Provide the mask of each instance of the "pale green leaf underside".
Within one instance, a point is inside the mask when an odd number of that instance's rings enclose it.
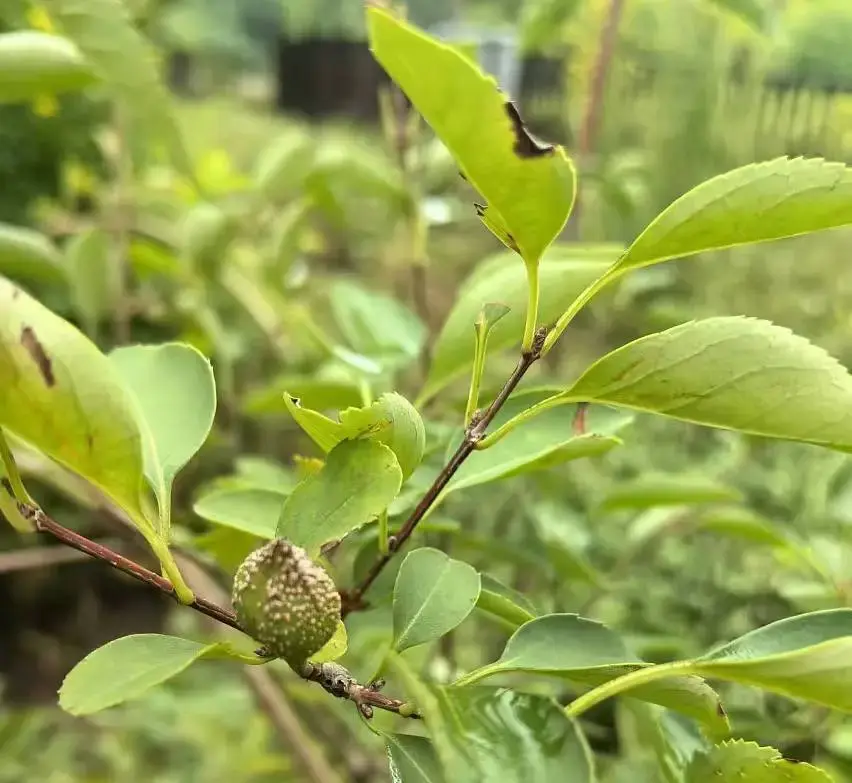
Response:
[[[589,686],[596,686],[650,665],[633,654],[618,635],[602,624],[571,614],[554,614],[536,618],[521,626],[508,641],[499,660],[467,674],[457,684],[462,685],[489,677],[516,672],[534,673],[558,677]],[[694,718],[717,732],[725,731],[726,720],[719,710],[719,697],[697,676],[685,676],[641,686],[630,692],[631,696],[665,706]]]
[[[168,343],[154,346],[136,345],[116,349],[108,356],[121,375],[135,402],[140,428],[145,435],[145,473],[158,499],[162,515],[168,513],[172,483],[177,474],[203,445],[211,429],[216,409],[216,386],[210,362],[192,346],[180,343]]]
[[[59,94],[82,89],[96,81],[96,77],[80,51],[72,42],[62,37],[32,30],[0,33],[0,104],[30,101],[40,96]]]
[[[426,384],[420,395],[421,400],[430,398],[452,381],[469,372],[474,359],[475,342],[472,328],[484,306],[490,303],[499,303],[509,308],[509,312],[495,324],[489,333],[487,348],[489,354],[520,345],[527,303],[527,281],[524,268],[516,262],[511,253],[502,252],[482,262],[460,288],[454,305],[436,341]],[[546,253],[539,267],[541,294],[539,306],[539,322],[544,323],[554,322],[573,299],[588,285],[604,273],[622,250],[616,246],[603,245],[598,248],[566,249],[556,245]]]
[[[79,331],[4,278],[0,277],[0,379],[0,424],[34,447],[97,486],[138,521],[141,517],[140,496],[143,480],[143,459],[141,438],[133,411],[133,403],[112,363]]]
[[[572,208],[575,192],[575,171],[560,147],[538,152],[523,130],[514,125],[506,104],[507,98],[500,93],[493,78],[486,75],[466,57],[378,8],[371,8],[367,11],[370,45],[376,58],[448,148],[468,180],[499,215],[527,263],[537,263],[545,249],[560,232]]]
[[[689,422],[769,437],[805,442],[847,451],[852,450],[852,377],[833,357],[786,329],[761,320],[737,317],[721,317],[691,322],[634,341],[597,360],[561,397],[567,402],[585,400],[656,413]]]
[[[65,678],[59,692],[59,704],[66,712],[77,716],[88,715],[138,697],[151,688],[179,674],[200,658],[217,653],[220,647],[219,643],[207,644],[177,637],[157,634],[140,634],[119,638],[95,650],[78,663]]]
[[[392,450],[385,445],[372,440],[344,440],[331,450],[322,469],[299,484],[283,504],[276,534],[307,550],[310,556],[315,557],[324,543],[339,539],[370,521],[387,508],[399,491],[402,481],[402,473]]]
[[[619,271],[705,251],[785,238],[852,224],[852,171],[841,163],[827,162],[818,158],[809,159],[784,157],[765,162],[750,164],[706,181],[677,200],[657,217],[634,242],[616,266]]]
[[[807,763],[787,761],[775,748],[759,747],[756,743],[740,740],[723,742],[709,751],[695,756],[686,771],[684,783],[753,783],[831,783],[831,777],[821,770]]]
[[[399,571],[394,589],[393,606],[394,645],[397,652],[437,639],[454,629],[471,613],[480,595],[480,576],[474,568],[466,563],[452,559],[440,551],[430,548],[420,548],[407,555]]]

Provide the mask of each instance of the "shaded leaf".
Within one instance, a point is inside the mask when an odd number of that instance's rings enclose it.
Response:
[[[537,264],[546,248],[561,231],[573,205],[575,190],[575,171],[561,147],[540,144],[528,134],[514,108],[498,90],[494,79],[487,76],[465,56],[380,9],[373,7],[367,10],[370,45],[376,58],[448,148],[471,185],[479,191],[511,235],[527,264]],[[427,72],[430,79],[421,78]]]
[[[96,81],[96,77],[87,61],[75,44],[63,37],[32,30],[0,33],[0,103],[18,103],[31,101],[41,95],[54,95],[83,89]]]
[[[444,770],[447,780],[475,783],[488,780],[498,780],[502,783],[548,783],[558,780],[568,783],[592,783],[596,780],[592,755],[578,723],[567,717],[552,698],[502,689],[477,687],[464,689],[450,688],[434,688],[441,717],[455,730],[445,733],[452,744],[453,755],[443,752]]]
[[[398,652],[439,638],[457,627],[472,611],[480,595],[480,578],[478,572],[470,565],[450,558],[438,550],[430,548],[421,548],[413,551],[406,556],[399,571],[394,590],[393,608],[394,646]]]
[[[561,397],[565,402],[590,401],[652,412],[689,422],[769,437],[800,441],[848,451],[852,449],[852,377],[839,363],[819,348],[783,328],[753,318],[721,317],[691,322],[636,340],[597,360]]]
[[[219,643],[207,644],[177,637],[157,634],[139,634],[119,638],[95,650],[78,663],[65,678],[59,692],[59,704],[67,712],[76,716],[88,715],[138,697],[150,689],[181,673],[197,660],[221,652]]]
[[[396,299],[364,288],[348,280],[335,280],[330,289],[330,302],[335,320],[348,345],[359,353],[377,359],[384,365],[395,367],[416,359],[423,347],[427,334],[426,327],[418,317]]]
[[[481,590],[475,607],[500,619],[508,626],[516,628],[535,618],[537,613],[526,597],[486,574],[481,574]]]
[[[520,672],[554,676],[585,685],[596,686],[650,665],[633,654],[618,635],[600,623],[571,614],[552,614],[536,618],[521,626],[508,641],[499,660],[468,673],[457,681],[456,686],[467,685],[495,675]],[[631,696],[665,706],[695,718],[715,732],[723,732],[727,724],[716,693],[697,677],[682,676],[668,681],[644,685],[629,692]]]
[[[683,783],[704,783],[711,780],[715,783],[741,783],[745,781],[752,783],[831,783],[831,778],[826,773],[807,763],[787,761],[775,748],[759,747],[756,743],[740,740],[733,740],[718,745],[706,753],[697,755],[690,764]]]
[[[642,509],[665,506],[680,506],[711,503],[737,502],[742,500],[742,494],[736,489],[710,478],[691,475],[663,474],[641,476],[633,480],[619,484],[605,495],[600,505],[601,509],[607,511],[630,509]]]
[[[503,252],[486,259],[461,286],[454,305],[435,343],[428,378],[420,396],[421,400],[429,398],[453,380],[469,371],[474,359],[475,346],[470,331],[484,305],[499,302],[510,309],[489,334],[488,345],[489,353],[521,345],[527,302],[527,281],[524,268],[513,261],[510,253]],[[565,308],[565,303],[572,300],[588,285],[603,273],[622,250],[620,246],[602,245],[596,248],[555,246],[546,253],[539,267],[541,293],[539,309],[539,322],[544,323],[555,321]]]
[[[193,512],[205,520],[232,528],[266,539],[275,538],[276,528],[286,496],[283,492],[256,488],[220,489],[203,494],[193,505]]]
[[[157,497],[162,518],[168,520],[171,500],[171,488],[175,477],[203,445],[212,426],[216,408],[216,393],[215,382],[210,362],[191,345],[180,343],[168,343],[155,346],[135,345],[116,349],[110,355],[110,360],[118,369],[137,405],[139,424],[143,437],[146,476]]]
[[[331,450],[322,469],[299,484],[285,502],[278,522],[276,535],[306,549],[310,557],[316,557],[322,544],[339,539],[366,523],[386,509],[401,488],[402,476],[399,465],[391,449],[383,444],[370,440],[342,441]]]
[[[5,380],[0,386],[0,424],[29,444],[95,485],[130,514],[136,523],[144,523],[139,501],[143,478],[142,441],[134,414],[133,402],[113,364],[79,331],[4,278],[0,278],[0,376]]]
[[[444,783],[445,779],[440,763],[432,744],[427,738],[418,736],[401,734],[385,734],[391,777],[394,783]]]

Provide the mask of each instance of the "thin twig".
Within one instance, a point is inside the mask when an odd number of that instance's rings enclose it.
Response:
[[[23,504],[18,505],[23,516],[33,522],[38,532],[50,535],[64,544],[109,565],[115,569],[153,587],[177,600],[177,595],[170,581],[104,545],[91,540],[61,525],[46,514],[41,509]],[[189,607],[221,623],[237,630],[245,632],[240,626],[231,610],[225,609],[203,598],[196,597]]]
[[[365,718],[372,718],[373,708],[385,710],[405,717],[419,719],[419,715],[410,703],[388,697],[380,692],[385,682],[381,680],[365,685],[358,683],[344,666],[332,662],[319,664],[307,662],[301,674],[304,679],[318,683],[333,696],[351,701],[356,704],[359,710]]]
[[[542,327],[537,333],[531,351],[523,353],[512,373],[495,399],[482,415],[476,418],[467,429],[462,441],[396,535],[391,537],[389,544],[389,552],[376,560],[362,581],[356,588],[342,593],[344,617],[349,613],[364,607],[363,597],[369,588],[395,554],[411,536],[418,524],[437,500],[444,489],[464,462],[476,448],[477,444],[484,436],[488,427],[531,366],[540,358],[547,329]]]
[[[177,600],[177,595],[170,581],[110,548],[63,526],[50,517],[39,508],[25,503],[17,503],[22,516],[33,524],[37,532],[51,536],[70,548],[102,562],[121,572],[166,594]],[[344,697],[354,702],[366,716],[365,705],[368,709],[373,707],[409,717],[419,717],[415,714],[406,715],[404,710],[400,711],[405,702],[387,697],[379,693],[370,686],[361,686],[349,676],[351,691],[348,695],[337,693],[324,685],[326,690],[336,696]],[[186,605],[210,619],[251,636],[238,622],[233,611],[197,595],[191,603]],[[324,665],[309,663],[305,665],[308,671],[328,672]],[[321,677],[307,677],[303,672],[305,679],[324,684]],[[116,515],[118,521],[125,521]],[[188,558],[183,558],[184,564]],[[346,671],[341,666],[339,670]]]

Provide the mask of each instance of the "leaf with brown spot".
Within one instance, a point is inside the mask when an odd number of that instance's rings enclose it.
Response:
[[[146,525],[140,503],[143,473],[141,440],[128,395],[111,363],[83,334],[4,277],[0,277],[0,388],[0,426],[96,486],[140,524]]]
[[[370,7],[367,12],[371,48],[377,60],[401,89],[452,154],[462,174],[488,204],[483,222],[508,246],[515,247],[528,266],[537,264],[547,248],[561,231],[572,208],[575,194],[575,171],[563,148],[540,143],[529,134],[515,108],[499,89],[494,79],[482,72],[476,64],[453,47],[436,40],[384,10]]]
[[[47,386],[51,387],[55,385],[55,378],[53,374],[51,362],[44,349],[31,327],[25,326],[21,333],[21,344],[27,351],[35,362],[44,381]]]
[[[534,158],[554,154],[554,145],[541,142],[532,135],[525,126],[516,106],[511,101],[507,101],[505,105],[506,111],[510,119],[515,139],[515,143],[513,149],[517,155],[523,158]]]

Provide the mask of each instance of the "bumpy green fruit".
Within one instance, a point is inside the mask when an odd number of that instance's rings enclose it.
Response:
[[[232,600],[237,618],[244,629],[273,655],[282,659],[298,670],[311,655],[319,651],[333,635],[340,617],[341,601],[333,581],[325,570],[310,559],[304,549],[293,545],[283,539],[275,539],[250,554],[237,570],[233,585]]]

